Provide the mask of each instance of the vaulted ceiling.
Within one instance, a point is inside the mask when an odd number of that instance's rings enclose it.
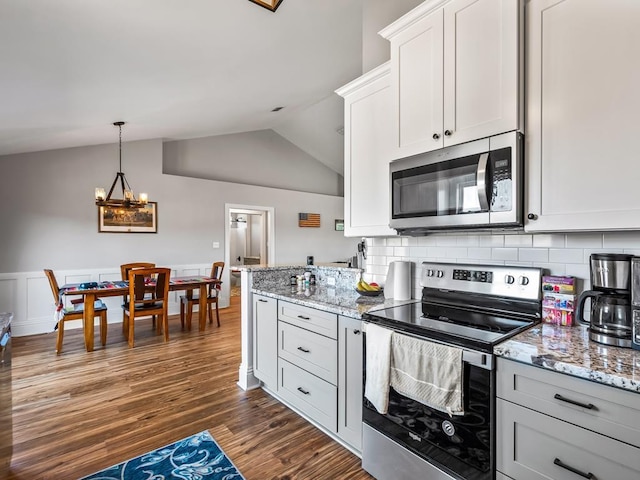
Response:
[[[275,12],[247,0],[55,0],[0,0],[0,155],[15,153],[117,142],[117,132],[111,123],[120,119],[128,122],[123,131],[123,141],[156,138],[174,140],[267,129],[273,129],[341,174],[343,157],[335,158],[343,140],[337,131],[342,125],[341,101],[333,91],[362,73],[362,0],[283,0]]]

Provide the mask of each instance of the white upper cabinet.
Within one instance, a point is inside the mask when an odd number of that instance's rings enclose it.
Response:
[[[400,158],[521,128],[521,48],[521,2],[514,0],[452,0],[448,2],[426,1],[379,33],[391,43],[392,133],[392,158]]]
[[[640,109],[640,0],[531,0],[527,8],[527,98],[526,155],[528,188],[525,227],[527,231],[562,231],[640,229],[640,169],[638,165],[638,117]]]
[[[387,62],[339,89],[337,93],[344,98],[345,108],[344,134],[345,138],[344,167],[344,216],[344,236],[385,236],[396,235],[395,231],[389,228],[389,177],[391,110],[391,100],[389,63]]]

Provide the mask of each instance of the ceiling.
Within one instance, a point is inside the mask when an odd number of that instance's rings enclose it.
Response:
[[[123,141],[157,138],[176,140],[273,128],[311,154],[337,172],[342,174],[342,157],[335,158],[344,139],[336,132],[342,125],[341,101],[333,91],[362,73],[362,0],[284,0],[275,13],[248,0],[55,0],[0,0],[0,155],[117,142],[117,130],[111,122],[122,120],[128,123],[123,128]],[[276,113],[271,111],[276,107],[285,107]],[[326,144],[334,142],[333,150]]]

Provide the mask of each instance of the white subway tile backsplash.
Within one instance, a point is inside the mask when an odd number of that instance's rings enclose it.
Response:
[[[634,232],[608,232],[603,234],[603,248],[640,248],[640,232]]]
[[[393,255],[399,257],[410,257],[410,247],[406,246],[402,246],[404,247],[394,247],[393,250]]]
[[[467,250],[469,249],[462,247],[450,247],[446,248],[446,255],[448,258],[457,259],[465,259],[468,257]]]
[[[436,245],[442,247],[447,247],[456,246],[457,244],[457,236],[453,235],[449,236],[450,235],[439,235],[437,236],[436,237]]]
[[[533,243],[533,235],[522,234],[524,235],[504,235],[504,247],[532,247]]]
[[[480,235],[478,238],[478,245],[484,247],[504,247],[504,235]]]
[[[603,237],[602,233],[572,233],[566,235],[566,248],[603,248]]]
[[[571,275],[577,278],[579,291],[590,288],[589,267],[589,256],[593,253],[626,253],[640,256],[640,232],[626,232],[594,233],[583,233],[523,234],[483,234],[469,233],[437,234],[419,237],[392,237],[367,239],[368,251],[367,250],[366,272],[371,278],[379,283],[384,284],[390,262],[403,260],[414,262],[413,278],[415,299],[420,297],[420,269],[422,261],[437,261],[441,262],[500,265],[523,265],[543,268],[548,275]]]
[[[584,250],[580,249],[570,249],[567,248],[563,249],[549,249],[549,262],[552,263],[575,264],[582,264],[584,260]]]
[[[533,247],[538,248],[564,248],[566,241],[566,236],[563,234],[537,234],[533,236]]]
[[[549,262],[549,249],[543,248],[519,248],[518,259],[521,262]]]
[[[469,259],[482,260],[487,260],[491,259],[492,253],[492,249],[487,247],[471,247],[467,249],[468,257]]]
[[[386,243],[387,247],[397,247],[402,246],[402,237],[387,237]]]
[[[492,252],[492,259],[496,260],[511,261],[518,261],[518,248],[494,248]]]

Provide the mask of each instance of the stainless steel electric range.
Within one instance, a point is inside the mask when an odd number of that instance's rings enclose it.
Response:
[[[370,312],[362,318],[367,322],[390,329],[397,333],[460,348],[462,352],[464,415],[451,415],[427,406],[390,389],[388,413],[380,414],[365,397],[363,407],[363,468],[379,480],[423,479],[436,480],[491,480],[495,478],[495,363],[492,351],[495,345],[539,322],[541,318],[541,268],[423,262],[421,275],[422,299],[411,304]],[[365,346],[364,360],[366,373],[367,351]]]

